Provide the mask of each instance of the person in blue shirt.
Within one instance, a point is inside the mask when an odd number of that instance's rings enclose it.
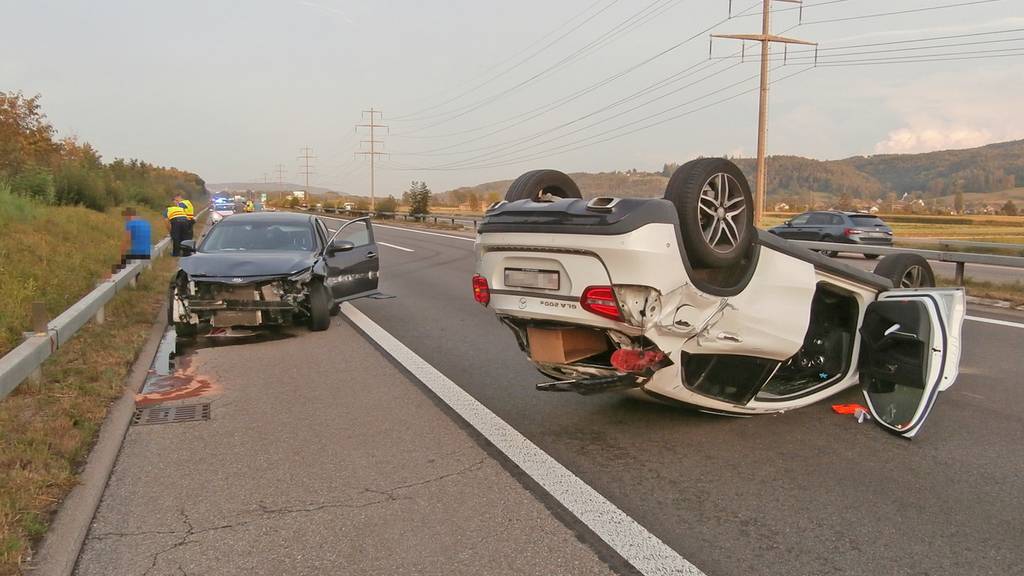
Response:
[[[151,227],[148,221],[138,218],[134,208],[128,207],[122,212],[125,222],[125,233],[122,245],[122,267],[130,260],[147,260],[151,258]]]

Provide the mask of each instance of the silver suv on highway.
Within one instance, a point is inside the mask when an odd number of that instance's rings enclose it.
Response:
[[[785,239],[855,244],[890,247],[893,243],[893,233],[891,228],[875,215],[866,213],[833,211],[815,211],[801,214],[768,231]],[[823,251],[828,256],[836,256],[841,250]],[[874,259],[879,255],[865,254],[865,258]]]

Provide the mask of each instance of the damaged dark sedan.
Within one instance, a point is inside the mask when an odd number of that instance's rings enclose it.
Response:
[[[314,331],[326,330],[341,301],[374,293],[378,288],[379,258],[369,218],[347,221],[332,235],[320,219],[312,215],[291,213],[252,213],[229,216],[210,230],[198,247],[191,241],[183,243],[184,254],[170,287],[169,320],[180,337],[228,335],[256,327],[304,322]]]

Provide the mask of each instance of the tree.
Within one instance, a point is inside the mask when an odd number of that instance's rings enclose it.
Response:
[[[1015,216],[1018,214],[1018,210],[1012,200],[1007,200],[1000,210],[1000,213],[1006,215],[1011,216]]]
[[[852,209],[853,205],[852,199],[849,193],[844,191],[839,196],[838,201],[838,205],[841,210],[848,210]]]
[[[403,202],[408,205],[410,214],[415,215],[425,215],[430,213],[429,208],[431,192],[425,182],[412,181],[409,190],[403,194]]]
[[[477,194],[473,191],[469,191],[467,195],[468,196],[467,200],[468,200],[469,209],[474,212],[479,211],[480,207],[480,200]]]
[[[376,208],[379,213],[392,213],[397,211],[398,205],[398,200],[392,195],[390,195],[386,198],[382,198],[376,202]]]
[[[962,214],[964,207],[964,198],[962,190],[958,189],[956,192],[954,199],[954,209],[957,214]]]

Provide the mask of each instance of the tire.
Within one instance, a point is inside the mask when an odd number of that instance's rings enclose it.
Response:
[[[836,258],[840,252],[833,250],[820,250],[820,253],[826,256],[832,258]],[[824,236],[818,241],[823,242],[830,242],[828,243],[834,242],[833,237],[829,236]]]
[[[870,260],[874,260],[878,258],[880,256],[877,254],[863,254],[864,258]]]
[[[672,202],[678,213],[681,233],[688,258],[695,267],[725,268],[740,263],[755,240],[756,233],[753,223],[753,200],[749,185],[741,170],[731,161],[718,158],[704,158],[688,162],[677,169],[668,182],[664,198]]]
[[[310,283],[309,294],[310,315],[309,326],[311,331],[324,331],[328,329],[330,324],[330,309],[333,303],[328,289],[322,282],[317,281]]]
[[[892,281],[895,288],[935,287],[934,273],[926,260],[921,256],[914,254],[891,254],[884,257],[879,261],[874,270],[874,274],[887,278]]]
[[[582,198],[579,188],[573,180],[566,174],[556,170],[546,169],[541,169],[524,173],[513,181],[506,193],[505,200],[509,202],[526,199],[538,201],[543,194],[548,194],[560,198]]]
[[[338,316],[340,313],[340,305],[334,304],[336,305],[331,306],[330,309],[330,316],[335,317],[333,316]]]

